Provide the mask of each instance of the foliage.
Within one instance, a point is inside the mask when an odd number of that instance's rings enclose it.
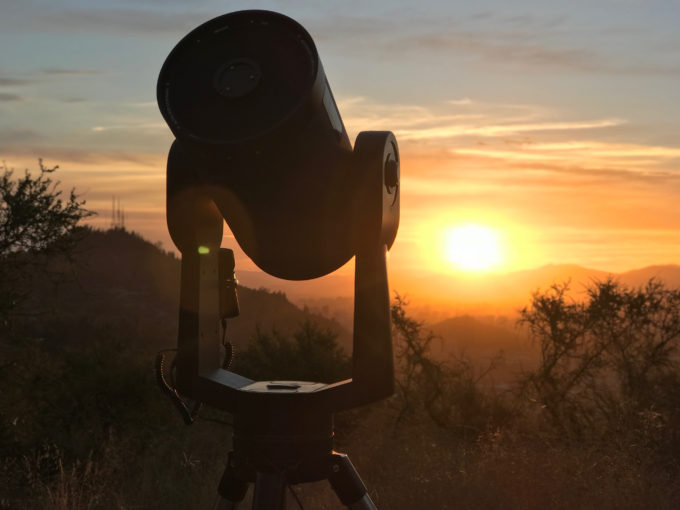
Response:
[[[27,169],[23,177],[14,179],[13,170],[8,169],[5,164],[0,168],[3,172],[0,178],[0,257],[5,258],[13,253],[30,251],[35,252],[44,252],[60,248],[58,244],[66,241],[69,235],[73,233],[80,221],[93,213],[83,208],[85,201],[80,199],[72,188],[67,199],[62,199],[62,191],[58,189],[60,183],[51,177],[58,167],[47,168],[39,159],[40,173],[35,178]]]
[[[568,299],[564,285],[535,296],[523,315],[541,350],[539,365],[523,379],[521,399],[536,402],[518,409],[513,394],[495,394],[484,369],[465,356],[437,358],[435,336],[409,314],[407,301],[397,295],[392,308],[396,360],[397,394],[387,402],[343,413],[335,446],[349,454],[378,508],[459,508],[463,509],[578,508],[584,510],[655,508],[661,510],[680,508],[679,451],[672,438],[680,430],[676,338],[678,294],[653,282],[641,289],[626,289],[612,282],[591,287],[583,304]],[[130,282],[107,274],[106,285],[88,285],[79,305],[70,293],[67,306],[51,319],[45,315],[26,318],[0,345],[0,508],[112,509],[129,508],[210,508],[230,445],[230,430],[209,420],[217,410],[203,411],[194,425],[185,428],[172,405],[158,392],[151,369],[154,350],[174,334],[176,306],[165,309],[156,286],[130,287]],[[295,334],[256,330],[250,345],[235,357],[234,370],[258,379],[283,378],[334,381],[349,376],[349,359],[337,344],[335,335],[312,323],[303,323]],[[296,489],[306,508],[335,509],[340,504],[327,483],[298,485]],[[594,390],[616,412],[604,413],[593,398]],[[556,422],[544,402],[552,396],[560,411]],[[140,253],[131,248],[125,267],[138,262]],[[99,293],[108,293],[122,304],[116,308]],[[567,392],[562,400],[557,399],[550,384]],[[105,251],[119,254],[120,246],[112,242]],[[107,268],[111,262],[97,254],[97,260]],[[584,440],[568,441],[579,431]]]
[[[177,508],[191,508],[198,497],[205,506],[214,497],[215,487],[222,469],[224,432],[210,423],[199,423],[190,429],[184,426],[173,408],[157,389],[149,358],[144,349],[144,338],[114,322],[85,325],[96,334],[89,344],[68,345],[23,337],[0,342],[0,357],[4,366],[0,376],[0,477],[0,508],[116,509],[130,506],[142,508],[163,508],[170,504]],[[200,495],[203,486],[207,499]]]
[[[349,358],[337,342],[337,336],[333,331],[321,329],[315,322],[305,321],[290,339],[274,329],[270,332],[264,332],[258,328],[244,352],[237,352],[234,360],[233,371],[256,380],[298,380],[330,383],[351,377],[351,367]]]
[[[493,367],[493,363],[480,372],[468,358],[462,355],[445,362],[435,360],[430,351],[432,341],[436,338],[433,332],[424,332],[424,324],[407,315],[406,309],[407,303],[403,297],[397,294],[391,310],[395,347],[399,413],[396,420],[399,424],[407,415],[425,414],[439,426],[455,430],[465,436],[476,437],[485,430],[507,420],[509,416],[507,408],[494,395],[486,394],[481,390],[480,382]]]
[[[653,279],[642,288],[629,288],[611,279],[590,284],[586,291],[586,300],[578,302],[567,297],[569,284],[554,285],[544,293],[534,293],[530,306],[521,310],[521,319],[540,346],[540,362],[538,368],[526,375],[524,390],[539,403],[554,427],[563,433],[581,437],[588,433],[607,433],[618,430],[640,430],[661,422],[677,421],[680,416],[680,385],[678,354],[680,343],[680,289],[668,289]]]
[[[67,198],[63,198],[58,181],[53,181],[52,176],[59,166],[48,168],[39,160],[40,173],[34,177],[27,169],[23,177],[14,178],[14,171],[3,164],[0,168],[0,322],[5,318],[21,296],[20,282],[30,268],[43,268],[46,256],[68,253],[74,246],[75,239],[73,235],[82,219],[94,214],[83,207],[85,204],[72,189]]]

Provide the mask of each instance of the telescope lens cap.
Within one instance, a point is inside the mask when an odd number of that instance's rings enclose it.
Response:
[[[261,75],[260,67],[256,62],[251,59],[245,58],[239,58],[233,60],[218,70],[215,76],[214,85],[218,93],[225,97],[235,99],[246,95],[255,89],[260,81]]]
[[[218,17],[198,27],[181,40],[168,56],[160,72],[157,93],[160,110],[176,138],[209,145],[235,144],[255,140],[275,130],[285,131],[291,128],[286,124],[305,110],[304,106],[310,101],[320,66],[317,52],[310,35],[297,22],[283,15],[267,11],[240,11]]]

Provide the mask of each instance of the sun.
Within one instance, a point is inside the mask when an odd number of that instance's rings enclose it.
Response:
[[[452,228],[446,232],[444,243],[445,256],[446,260],[460,270],[472,272],[479,272],[491,269],[499,265],[502,261],[502,253],[499,235],[495,229],[480,225],[468,224]]]

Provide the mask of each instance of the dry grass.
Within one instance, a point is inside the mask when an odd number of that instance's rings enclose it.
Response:
[[[348,453],[369,489],[372,498],[379,508],[393,510],[410,509],[539,510],[680,509],[680,481],[657,464],[653,452],[633,445],[621,446],[611,442],[571,444],[524,431],[508,430],[486,433],[474,441],[464,440],[426,420],[412,419],[394,428],[395,410],[384,404],[357,412],[345,420],[354,424],[338,433],[336,449]],[[21,465],[4,466],[3,475],[11,471],[25,484],[22,498],[4,501],[0,508],[15,509],[53,508],[58,510],[212,508],[220,475],[229,445],[227,430],[208,423],[199,423],[187,431],[159,438],[143,451],[134,451],[132,443],[121,441],[110,444],[104,454],[67,464],[56,448],[48,448],[39,456],[24,459]],[[306,509],[330,510],[343,508],[326,482],[295,487]],[[289,508],[296,508],[294,500],[289,497]]]
[[[541,510],[680,509],[680,480],[655,465],[653,453],[636,448],[622,449],[612,444],[568,444],[511,431],[487,433],[474,442],[462,441],[450,433],[424,421],[411,421],[395,431],[391,424],[392,411],[385,405],[369,413],[350,435],[340,438],[338,449],[349,454],[367,486],[373,500],[379,508],[394,510],[408,509],[507,510]],[[299,488],[306,508],[331,510],[343,508],[326,484],[321,483]]]

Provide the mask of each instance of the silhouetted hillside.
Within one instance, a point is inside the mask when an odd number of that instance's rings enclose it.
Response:
[[[62,341],[86,341],[114,322],[119,330],[141,333],[147,339],[150,349],[175,346],[179,289],[180,262],[177,257],[133,233],[116,229],[107,231],[86,230],[71,264],[55,260],[45,272],[62,275],[54,285],[51,278],[41,274],[26,284],[30,298],[25,307],[30,313],[23,325],[35,336]],[[443,356],[463,351],[476,358],[488,357],[503,349],[512,359],[523,359],[528,346],[522,334],[514,325],[515,312],[529,302],[532,292],[571,279],[574,296],[578,297],[589,282],[606,278],[609,273],[571,265],[549,265],[537,269],[465,280],[452,278],[448,293],[450,303],[431,303],[416,295],[409,301],[418,318],[429,306],[433,313],[423,313],[421,317],[431,323],[433,332],[441,338],[433,343],[434,350]],[[243,347],[258,326],[266,331],[275,328],[288,335],[307,319],[337,333],[340,344],[349,351],[351,346],[352,299],[347,297],[308,299],[309,308],[296,306],[281,292],[240,287],[241,316],[229,322],[228,337],[238,347]],[[642,285],[654,276],[672,287],[680,285],[680,265],[650,266],[613,276],[625,284],[635,286]],[[31,311],[41,311],[40,321],[30,318]],[[443,276],[439,285],[449,280]],[[470,308],[459,304],[466,301]],[[509,319],[498,319],[506,314]]]
[[[139,236],[121,229],[104,231],[89,230],[84,233],[75,254],[73,264],[55,260],[47,272],[59,275],[54,284],[47,283],[52,279],[37,275],[30,284],[30,298],[25,307],[27,311],[41,310],[41,321],[28,319],[25,323],[30,330],[32,324],[41,330],[32,332],[47,339],[55,337],[77,341],[87,341],[88,335],[97,334],[84,324],[114,323],[144,334],[152,348],[175,346],[176,339],[180,275],[180,259]],[[315,322],[321,327],[337,333],[339,342],[346,347],[351,346],[350,333],[335,321],[299,308],[290,302],[284,294],[265,290],[239,287],[241,316],[229,321],[228,336],[237,347],[245,344],[257,327],[267,330],[274,328],[285,334],[291,333],[307,320]]]
[[[651,266],[621,273],[616,273],[593,269],[571,264],[551,264],[537,268],[507,273],[487,274],[458,274],[416,273],[409,275],[399,275],[391,280],[391,287],[407,295],[412,306],[412,313],[429,322],[439,321],[453,315],[495,315],[516,316],[517,311],[529,302],[533,293],[538,290],[544,290],[557,283],[571,282],[571,295],[578,300],[585,297],[584,289],[594,281],[602,280],[610,276],[629,286],[643,286],[652,276],[672,288],[680,286],[680,266],[676,265]]]
[[[673,288],[680,287],[680,266],[676,265],[656,265],[621,273],[618,277],[621,282],[630,286],[642,286],[646,284],[651,277],[662,282],[667,286]]]
[[[511,319],[461,314],[424,327],[398,311],[394,315],[397,391],[390,400],[338,415],[335,446],[349,453],[381,509],[446,508],[453,493],[460,495],[460,508],[576,508],[580,509],[631,508],[679,509],[677,476],[680,447],[677,436],[680,404],[676,350],[651,368],[664,370],[647,391],[634,393],[650,400],[616,398],[616,393],[555,392],[553,382],[572,384],[571,372],[556,372],[542,360],[518,378],[523,340]],[[171,403],[159,393],[151,368],[152,350],[175,344],[179,261],[136,235],[118,230],[106,232],[86,231],[72,265],[55,259],[24,283],[30,299],[22,309],[21,330],[0,339],[0,508],[24,509],[45,508],[211,508],[230,446],[229,417],[205,407],[190,429],[184,426]],[[299,323],[310,318],[325,327],[338,325],[292,305],[283,294],[261,290],[241,289],[243,316],[229,326],[234,337],[248,338],[256,326],[299,329]],[[346,363],[331,343],[309,333],[299,342],[261,342],[260,349],[236,359],[262,366],[289,362],[291,352],[306,362],[312,359]],[[339,503],[327,484],[296,487],[305,508],[337,508]],[[579,375],[589,389],[595,381],[607,390],[616,365],[606,361],[590,365],[599,372]],[[677,326],[680,313],[674,299],[666,323]],[[327,351],[317,358],[308,355],[310,338]],[[485,370],[500,349],[506,351],[506,362],[493,362],[494,370]],[[562,406],[564,422],[553,422],[552,405]],[[627,317],[613,313],[615,327],[631,323]],[[593,331],[602,331],[609,318],[603,315]],[[604,328],[605,338],[618,338],[613,329]],[[527,381],[548,381],[548,386],[528,386]],[[588,406],[595,395],[606,407]],[[430,341],[430,328],[443,339]],[[648,328],[647,321],[636,321],[634,327]],[[533,345],[534,357],[546,343]],[[598,415],[577,414],[589,408]],[[469,355],[448,359],[462,350]],[[560,335],[549,340],[562,346]]]
[[[470,353],[483,351],[487,353],[509,348],[517,348],[525,343],[525,338],[515,326],[514,322],[502,319],[495,319],[491,317],[478,318],[467,315],[462,315],[446,319],[431,326],[432,332],[439,336],[445,341],[442,348],[443,352],[464,351]]]

